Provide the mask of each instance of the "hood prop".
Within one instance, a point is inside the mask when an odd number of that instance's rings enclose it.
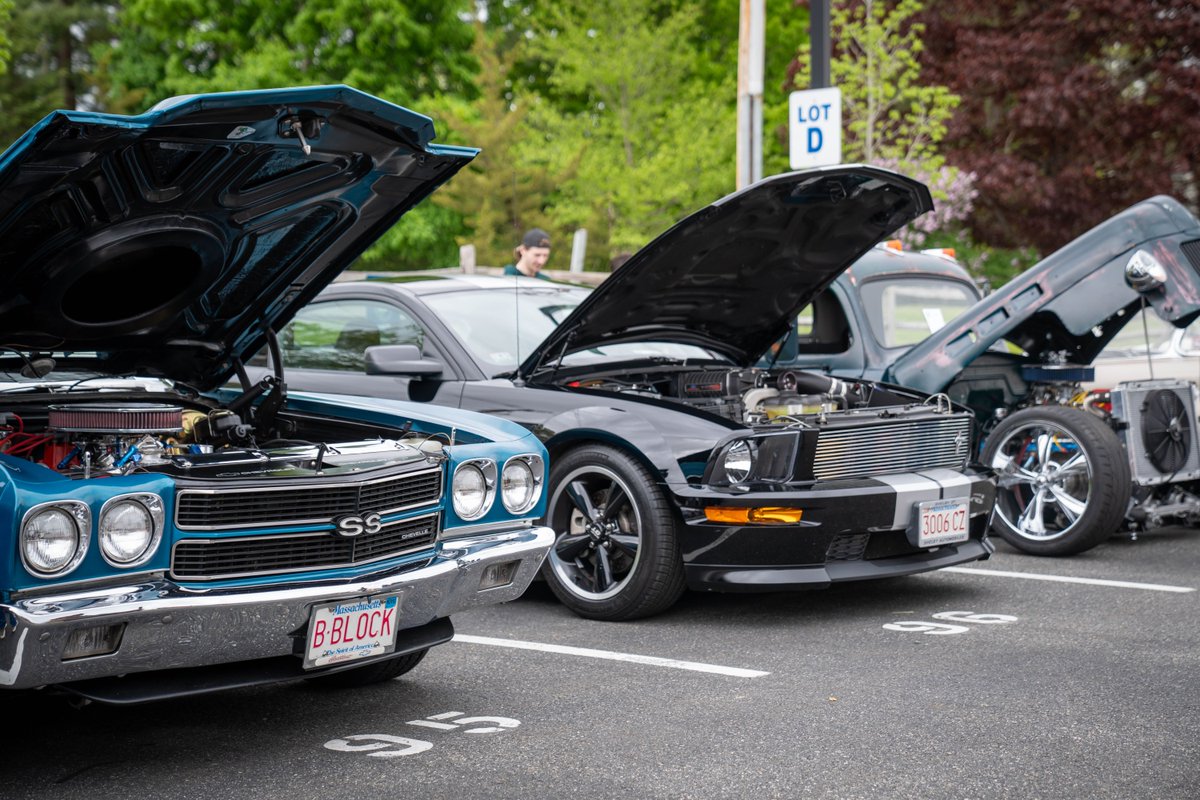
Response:
[[[241,417],[243,410],[249,410],[258,397],[263,397],[262,402],[252,411],[255,430],[264,433],[273,430],[278,413],[286,402],[287,392],[281,355],[277,334],[271,329],[267,329],[266,334],[273,374],[265,376],[226,406],[227,411]],[[239,374],[244,374],[244,369],[239,369]]]
[[[278,132],[281,137],[288,138],[294,137],[299,140],[302,150],[306,156],[311,155],[312,149],[309,139],[315,139],[319,137],[323,121],[319,116],[309,114],[303,115],[296,113],[283,118],[279,122]]]

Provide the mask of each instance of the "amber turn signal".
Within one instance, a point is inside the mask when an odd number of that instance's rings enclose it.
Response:
[[[712,522],[739,524],[761,523],[774,524],[798,523],[801,519],[803,510],[798,508],[780,507],[735,507],[713,506],[705,508],[705,514],[707,519]]]

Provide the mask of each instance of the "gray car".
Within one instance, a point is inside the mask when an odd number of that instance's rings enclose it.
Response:
[[[1200,313],[1200,221],[1178,201],[1158,196],[1135,205],[1085,233],[970,308],[947,308],[945,298],[970,293],[962,277],[919,255],[861,261],[811,305],[813,315],[785,347],[780,362],[799,367],[819,367],[845,379],[876,379],[945,395],[975,410],[982,460],[1000,473],[994,529],[1013,545],[1032,554],[1063,555],[1084,551],[1107,538],[1123,521],[1136,530],[1170,522],[1200,521],[1200,498],[1189,483],[1200,477],[1200,441],[1197,437],[1195,388],[1189,382],[1156,375],[1160,380],[1110,384],[1108,393],[1091,393],[1107,347],[1133,346],[1144,340],[1140,322],[1132,322],[1143,309],[1165,331],[1188,326]],[[912,346],[901,338],[904,333],[925,336]],[[927,336],[918,330],[922,321],[930,322]]]

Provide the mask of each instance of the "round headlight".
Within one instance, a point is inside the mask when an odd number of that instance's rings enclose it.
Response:
[[[68,570],[80,561],[86,546],[86,538],[81,533],[80,519],[67,508],[54,505],[30,512],[24,521],[21,533],[22,553],[26,564],[33,572],[43,574],[57,574]]]
[[[504,506],[511,513],[521,513],[526,511],[533,505],[535,486],[535,482],[533,472],[528,463],[520,459],[513,459],[505,465],[501,478],[501,495]]]
[[[722,466],[728,479],[735,484],[745,481],[750,475],[753,465],[753,452],[748,442],[744,440],[739,440],[726,449],[724,456]]]
[[[455,512],[461,519],[468,520],[482,516],[486,509],[487,489],[486,479],[483,472],[479,467],[472,464],[466,464],[459,467],[454,476],[452,488],[453,504]]]
[[[109,562],[119,566],[128,565],[141,559],[147,552],[155,538],[156,526],[150,510],[142,503],[132,499],[119,499],[109,503],[101,513],[98,529],[98,536],[102,554]]]

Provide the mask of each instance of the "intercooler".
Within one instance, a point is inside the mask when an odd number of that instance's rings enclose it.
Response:
[[[967,414],[931,415],[927,418],[913,419],[881,420],[874,424],[820,430],[813,465],[814,477],[821,480],[864,477],[939,468],[963,469],[970,453],[972,419]]]

